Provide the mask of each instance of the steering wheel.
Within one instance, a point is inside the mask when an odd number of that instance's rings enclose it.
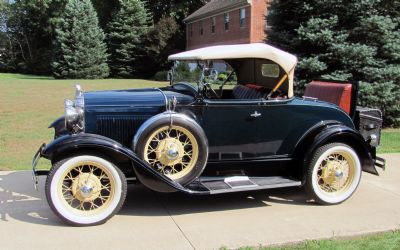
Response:
[[[192,96],[196,96],[198,92],[198,89],[194,86],[188,83],[183,82],[179,82],[179,83],[174,84],[171,86],[174,90],[181,91],[189,91]]]
[[[213,99],[220,99],[220,97],[212,87],[209,83],[204,83],[204,93],[206,97]]]

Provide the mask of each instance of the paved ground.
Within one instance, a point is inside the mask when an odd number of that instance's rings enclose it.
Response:
[[[223,246],[232,248],[283,243],[314,239],[353,235],[396,229],[400,228],[400,154],[384,155],[388,162],[388,169],[378,177],[367,174],[363,175],[360,187],[352,198],[343,204],[336,206],[320,206],[307,202],[300,189],[289,189],[204,197],[193,197],[181,194],[159,194],[140,187],[130,186],[128,199],[120,213],[104,225],[86,228],[77,228],[65,226],[51,212],[44,197],[43,184],[44,178],[41,178],[40,192],[33,191],[30,172],[0,172],[0,249],[179,249],[217,249]]]

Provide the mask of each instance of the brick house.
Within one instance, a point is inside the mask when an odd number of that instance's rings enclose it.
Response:
[[[211,1],[187,17],[184,21],[186,23],[187,35],[187,50],[214,45],[238,44],[263,42],[265,39],[267,0],[211,0]]]

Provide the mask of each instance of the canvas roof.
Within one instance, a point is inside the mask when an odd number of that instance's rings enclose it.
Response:
[[[254,58],[270,60],[281,66],[288,76],[289,85],[288,94],[289,98],[293,96],[294,72],[297,62],[297,57],[291,54],[264,43],[254,43],[252,44],[224,45],[214,46],[197,49],[176,54],[169,56],[169,60],[198,60],[200,61],[211,60],[242,59],[249,59]]]
[[[176,54],[169,56],[168,60],[205,60],[228,59],[253,58],[266,59],[270,60],[278,64],[288,73],[294,69],[297,63],[297,57],[293,55],[269,45],[261,43],[254,43],[252,44],[224,45],[214,46],[197,49],[184,52]]]

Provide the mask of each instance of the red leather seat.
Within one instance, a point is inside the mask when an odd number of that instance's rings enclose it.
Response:
[[[352,84],[348,83],[339,83],[331,82],[313,81],[307,85],[305,91],[304,96],[309,97],[317,98],[320,100],[325,101],[336,104],[349,114],[350,113],[351,105],[352,88]]]

